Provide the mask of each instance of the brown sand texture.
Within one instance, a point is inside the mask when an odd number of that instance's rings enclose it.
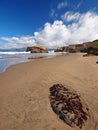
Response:
[[[57,57],[49,59],[39,59],[34,62],[31,61],[31,62],[19,64],[11,67],[7,69],[7,71],[1,74],[0,75],[0,130],[80,130],[80,128],[78,127],[72,127],[63,122],[53,111],[50,104],[49,95],[50,94],[49,89],[53,84],[57,84],[58,83],[63,84],[70,87],[76,91],[87,105],[89,109],[90,115],[88,119],[82,128],[82,130],[98,130],[98,64],[96,64],[96,61],[98,61],[98,57],[96,56],[83,57],[81,53],[77,53],[75,54],[71,54]]]

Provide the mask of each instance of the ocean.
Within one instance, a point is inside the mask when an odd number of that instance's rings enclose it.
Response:
[[[66,53],[60,53],[52,51],[54,50],[47,52],[49,53],[32,53],[24,51],[18,51],[14,50],[16,51],[12,50],[13,51],[9,50],[11,51],[7,50],[9,51],[2,50],[4,51],[0,51],[0,73],[4,72],[4,70],[5,72],[7,68],[13,65],[14,65],[25,62],[29,62],[31,60],[27,58],[39,56],[38,57],[40,56],[41,57],[51,58],[58,55],[62,55]],[[32,59],[32,61],[35,61],[37,59]]]

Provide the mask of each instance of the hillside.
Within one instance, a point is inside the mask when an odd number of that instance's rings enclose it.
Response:
[[[93,46],[98,48],[98,39],[92,42],[91,43]]]

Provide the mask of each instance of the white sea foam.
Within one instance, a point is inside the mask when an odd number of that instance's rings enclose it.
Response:
[[[9,51],[11,52],[6,52],[0,51],[0,54],[6,54],[10,55],[17,54],[30,54],[30,52],[22,51],[24,52],[16,52],[18,51],[14,52],[16,51],[13,52]]]
[[[49,50],[48,53],[55,53],[54,50]]]

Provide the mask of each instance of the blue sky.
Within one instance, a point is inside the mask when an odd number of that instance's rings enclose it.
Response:
[[[0,36],[14,36],[29,35],[33,34],[33,32],[40,28],[48,19],[49,8],[50,0],[0,0],[0,31]]]
[[[98,38],[98,8],[98,0],[47,0],[0,0],[0,48],[14,48],[12,47],[19,48],[28,46],[39,45],[44,45],[47,47],[54,47],[61,46],[69,44],[80,43],[90,40],[93,40]]]

